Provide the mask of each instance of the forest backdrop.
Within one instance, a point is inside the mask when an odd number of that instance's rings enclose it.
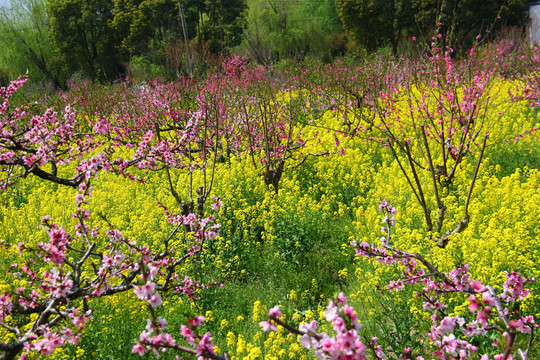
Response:
[[[372,52],[385,51],[394,56],[410,51],[413,38],[424,39],[423,43],[430,43],[432,34],[446,34],[445,39],[457,50],[470,48],[477,36],[490,40],[500,35],[501,31],[513,28],[522,33],[527,19],[528,2],[524,0],[469,0],[463,1],[415,0],[155,0],[11,0],[10,5],[0,8],[0,80],[3,85],[27,72],[33,82],[50,89],[66,88],[66,81],[77,77],[108,82],[129,77],[133,80],[145,80],[159,76],[171,80],[184,75],[200,76],[220,63],[220,56],[234,54],[245,55],[259,64],[274,64],[285,59],[299,60],[308,57],[328,62],[345,55],[360,60]],[[179,6],[182,5],[186,25],[184,34]]]

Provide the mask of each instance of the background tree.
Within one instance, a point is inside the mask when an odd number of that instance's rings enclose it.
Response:
[[[153,76],[166,73],[167,51],[171,44],[183,40],[180,23],[179,4],[176,0],[68,0],[54,1],[50,0],[47,4],[51,23],[51,35],[57,48],[57,55],[66,72],[71,73],[80,71],[86,76],[103,80],[112,80],[124,75],[125,65],[132,60],[134,66],[151,68]],[[190,39],[198,43],[208,43],[209,50],[213,53],[227,52],[234,46],[239,45],[245,24],[246,4],[245,0],[226,1],[195,0],[183,2]]]
[[[322,1],[308,0],[301,2],[294,2],[279,0],[269,0],[263,1],[249,0],[248,25],[244,34],[244,41],[239,51],[248,53],[260,63],[265,64],[286,58],[296,57],[302,53],[324,58],[328,57],[328,50],[330,42],[331,34],[337,34],[342,32],[342,27],[339,19],[335,0],[326,0]]]
[[[381,47],[390,46],[394,55],[398,54],[399,43],[413,35],[417,36],[424,35],[430,43],[434,31],[444,35],[447,42],[456,49],[470,48],[478,35],[487,36],[491,39],[497,36],[499,31],[506,27],[522,26],[526,20],[524,15],[527,8],[527,0],[490,0],[486,1],[476,0],[393,0],[389,1],[377,0],[338,0],[339,15],[349,36],[368,51],[373,51]]]
[[[352,39],[367,50],[371,52],[383,46],[391,46],[393,54],[397,55],[399,41],[409,34],[414,28],[414,15],[412,11],[412,7],[411,0],[338,0],[339,15],[345,29]]]
[[[527,20],[526,13],[528,2],[524,0],[488,0],[484,1],[474,0],[459,1],[455,0],[449,0],[438,2],[419,0],[413,0],[413,9],[418,29],[424,35],[429,35],[429,31],[440,25],[438,32],[446,36],[448,43],[457,50],[469,49],[474,43],[478,35],[492,40],[498,36],[501,30],[511,27],[523,27]]]
[[[121,52],[124,58],[130,56],[147,54],[155,46],[177,38],[181,36],[180,19],[177,0],[152,0],[148,1],[136,0],[114,0],[113,5],[113,12],[114,16],[112,20],[111,25],[121,38],[120,47]]]
[[[247,4],[245,0],[205,0],[203,8],[198,0],[194,4],[199,9],[204,9],[204,14],[199,13],[199,40],[209,42],[210,50],[215,53],[220,52],[226,52],[235,46],[240,44],[243,31],[246,25]]]
[[[79,71],[92,78],[106,79],[113,80],[124,71],[118,45],[120,41],[118,35],[112,25],[114,3],[110,0],[49,0],[47,4],[51,25],[51,36],[57,49],[57,56],[65,71],[71,73]]]
[[[0,8],[0,49],[0,67],[4,69],[7,77],[14,78],[26,73],[34,80],[43,79],[51,82],[54,87],[61,87],[62,77],[55,63],[54,52],[49,35],[49,20],[44,0],[20,0],[22,1],[11,1],[10,7]]]

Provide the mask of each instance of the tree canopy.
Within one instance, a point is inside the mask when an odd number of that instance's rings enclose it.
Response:
[[[59,73],[55,62],[53,49],[49,33],[49,19],[44,2],[40,0],[21,0],[19,1],[12,1],[9,7],[0,8],[0,52],[0,66],[5,72],[18,75],[27,73],[31,78],[44,78],[53,82],[56,87],[60,85]]]
[[[56,47],[58,58],[66,72],[70,73],[81,71],[86,75],[93,78],[108,79],[114,79],[116,74],[122,71],[122,63],[117,46],[120,41],[112,26],[113,14],[113,0],[48,0],[47,4],[51,25],[51,36]]]
[[[44,78],[53,82],[55,87],[61,86],[64,80],[76,74],[93,79],[112,81],[125,74],[127,65],[134,59],[141,56],[155,61],[166,56],[166,49],[171,43],[184,41],[179,4],[183,6],[189,40],[198,43],[206,43],[212,53],[230,53],[233,48],[240,44],[246,23],[247,4],[244,0],[24,0],[11,3],[10,7],[0,8],[0,43],[3,50],[0,56],[0,69],[12,79],[29,72],[32,79]]]
[[[495,38],[500,30],[506,27],[523,26],[525,19],[525,11],[528,5],[526,0],[398,0],[337,0],[339,15],[345,29],[352,39],[368,51],[372,51],[384,46],[390,46],[395,56],[397,55],[399,43],[413,36],[423,36],[430,42],[432,36],[440,34],[444,36],[448,44],[458,49],[462,49],[470,47],[478,35],[482,37]]]
[[[306,0],[301,2],[280,0],[248,0],[249,10],[247,27],[244,36],[243,49],[260,63],[268,63],[287,58],[294,58],[302,55],[311,54],[321,58],[326,58],[331,34],[342,33],[342,27],[339,19],[335,0]]]
[[[183,64],[191,75],[192,60],[204,65],[215,54],[246,54],[259,63],[268,64],[289,58],[299,59],[308,56],[327,61],[351,51],[373,52],[386,46],[396,56],[413,36],[431,43],[432,37],[442,35],[444,45],[452,46],[458,53],[470,47],[478,38],[491,40],[507,27],[523,26],[526,19],[527,0],[308,0],[296,1],[274,0],[12,0],[10,8],[0,8],[0,77],[13,79],[27,72],[32,79],[46,80],[56,87],[62,87],[67,79],[75,75],[111,82],[128,74],[145,73],[148,77],[181,75]]]

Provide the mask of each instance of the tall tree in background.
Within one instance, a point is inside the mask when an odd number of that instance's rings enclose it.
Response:
[[[186,1],[189,7],[196,7],[198,14],[198,29],[197,33],[200,41],[205,41],[209,43],[210,49],[213,53],[222,52],[227,52],[233,47],[239,45],[242,39],[242,34],[246,26],[247,5],[246,0],[205,0],[204,2],[200,0]]]
[[[498,31],[506,27],[522,26],[525,20],[524,16],[527,5],[527,0],[337,0],[340,18],[343,23],[345,29],[352,39],[369,51],[373,51],[384,46],[391,46],[393,54],[397,55],[400,42],[412,36],[424,36],[430,41],[435,31],[445,36],[447,43],[457,49],[469,48],[473,43],[478,35],[485,36],[492,38],[498,35]]]
[[[498,36],[501,30],[513,27],[523,27],[527,20],[526,13],[528,6],[528,0],[441,0],[437,1],[413,0],[413,9],[418,30],[424,35],[432,35],[434,30],[443,35],[450,46],[461,52],[471,47],[475,43],[477,36],[491,40]],[[440,27],[436,29],[440,22]]]
[[[113,80],[123,72],[123,67],[119,47],[120,40],[118,34],[111,25],[113,18],[113,0],[48,0],[47,4],[51,25],[51,36],[57,49],[57,55],[65,70],[70,73],[81,71],[84,75],[94,78]]]
[[[62,86],[61,75],[55,63],[54,53],[49,34],[49,20],[44,0],[22,0],[16,1],[12,0],[9,7],[0,8],[0,63],[0,67],[6,70],[9,77],[13,79],[26,73],[33,79],[43,79],[51,82],[55,88]]]
[[[301,53],[316,53],[319,57],[326,58],[327,47],[329,40],[329,34],[342,33],[342,27],[339,19],[335,0],[305,0],[300,2],[281,0],[248,0],[249,11],[248,16],[248,25],[244,34],[244,41],[240,50],[248,53],[260,63],[267,64],[285,58],[297,57]]]
[[[146,54],[151,48],[152,42],[157,42],[161,44],[180,37],[181,31],[180,15],[178,9],[178,2],[175,0],[113,0],[113,17],[111,22],[111,26],[115,31],[120,42],[118,45],[123,59],[129,59],[129,56]]]
[[[338,0],[339,15],[345,29],[352,39],[363,46],[366,50],[370,52],[387,45],[391,46],[393,54],[397,55],[399,42],[403,37],[414,29],[414,15],[412,11],[412,0]]]
[[[177,0],[48,0],[47,4],[51,23],[51,35],[54,41],[59,59],[64,66],[64,70],[70,73],[80,71],[87,76],[104,80],[113,80],[123,74],[125,64],[134,59],[144,58],[157,67],[164,66],[159,64],[159,55],[167,45],[174,41],[182,41],[179,9]],[[198,42],[207,42],[214,53],[226,51],[240,43],[243,30],[245,26],[246,4],[245,0],[187,0],[183,2],[190,37]]]

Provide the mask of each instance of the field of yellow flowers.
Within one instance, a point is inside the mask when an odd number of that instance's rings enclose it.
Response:
[[[517,85],[508,80],[498,79],[494,83],[493,98],[483,116],[490,120],[490,134],[468,207],[470,220],[465,229],[453,235],[445,248],[435,246],[433,233],[425,230],[423,211],[388,144],[366,136],[353,136],[342,131],[344,114],[328,108],[311,115],[304,126],[288,129],[289,140],[301,135],[306,140],[301,152],[307,155],[300,161],[288,161],[279,180],[279,192],[265,182],[264,172],[269,157],[262,161],[249,154],[225,156],[214,164],[212,194],[219,197],[223,205],[215,215],[221,231],[213,241],[205,241],[199,254],[178,266],[177,274],[188,274],[202,285],[216,282],[222,285],[196,289],[194,298],[176,293],[163,294],[163,305],[155,309],[157,314],[167,318],[170,334],[179,333],[181,325],[195,313],[206,317],[203,329],[212,332],[217,354],[228,353],[232,359],[311,359],[314,355],[303,349],[298,339],[280,326],[277,332],[265,333],[259,326],[272,306],[280,304],[289,323],[297,326],[315,319],[324,323],[323,313],[329,299],[343,291],[350,298],[366,331],[366,338],[376,337],[388,354],[397,354],[410,347],[416,355],[429,356],[429,340],[422,334],[430,329],[429,315],[412,287],[399,292],[389,292],[385,285],[400,278],[402,269],[357,257],[350,245],[353,240],[381,244],[381,215],[378,208],[381,199],[391,202],[397,210],[393,245],[407,251],[422,253],[443,272],[468,263],[473,278],[501,287],[505,271],[517,271],[527,278],[540,278],[540,141],[531,129],[540,127],[540,113],[525,100],[512,101],[509,90]],[[90,227],[118,229],[125,237],[150,246],[158,246],[171,234],[171,226],[162,209],[175,207],[175,198],[168,189],[170,183],[175,184],[181,197],[190,197],[186,184],[192,182],[194,189],[204,185],[208,172],[177,168],[170,172],[134,170],[145,179],[144,183],[110,173],[102,173],[93,183],[93,193],[88,208],[93,215]],[[12,244],[36,244],[47,238],[39,220],[47,215],[66,229],[75,226],[76,189],[55,184],[31,175],[0,194],[0,240]],[[93,317],[76,345],[59,348],[50,357],[54,359],[139,359],[131,350],[147,320],[146,307],[131,290],[111,296],[87,300]],[[475,152],[459,163],[460,175],[440,193],[446,207],[446,223],[451,229],[460,222],[479,153]],[[540,317],[540,286],[534,282],[519,311]],[[0,261],[1,275],[8,274],[13,264],[22,261],[18,248],[13,246],[4,250]],[[441,296],[453,314],[466,314],[468,305],[465,298],[450,294]],[[25,285],[24,280],[6,276],[0,281],[0,294]],[[193,234],[172,239],[172,246],[188,249]],[[418,179],[433,194],[429,172],[421,172]],[[303,97],[301,93],[289,93],[275,103]],[[5,342],[13,335],[6,329],[0,328],[0,336]],[[429,208],[436,209],[435,200],[429,200]],[[17,320],[6,318],[5,323],[12,324]],[[257,108],[253,107],[246,115],[253,115]],[[175,358],[168,351],[164,358]],[[407,104],[404,97],[396,103]],[[532,354],[540,352],[536,344]]]

